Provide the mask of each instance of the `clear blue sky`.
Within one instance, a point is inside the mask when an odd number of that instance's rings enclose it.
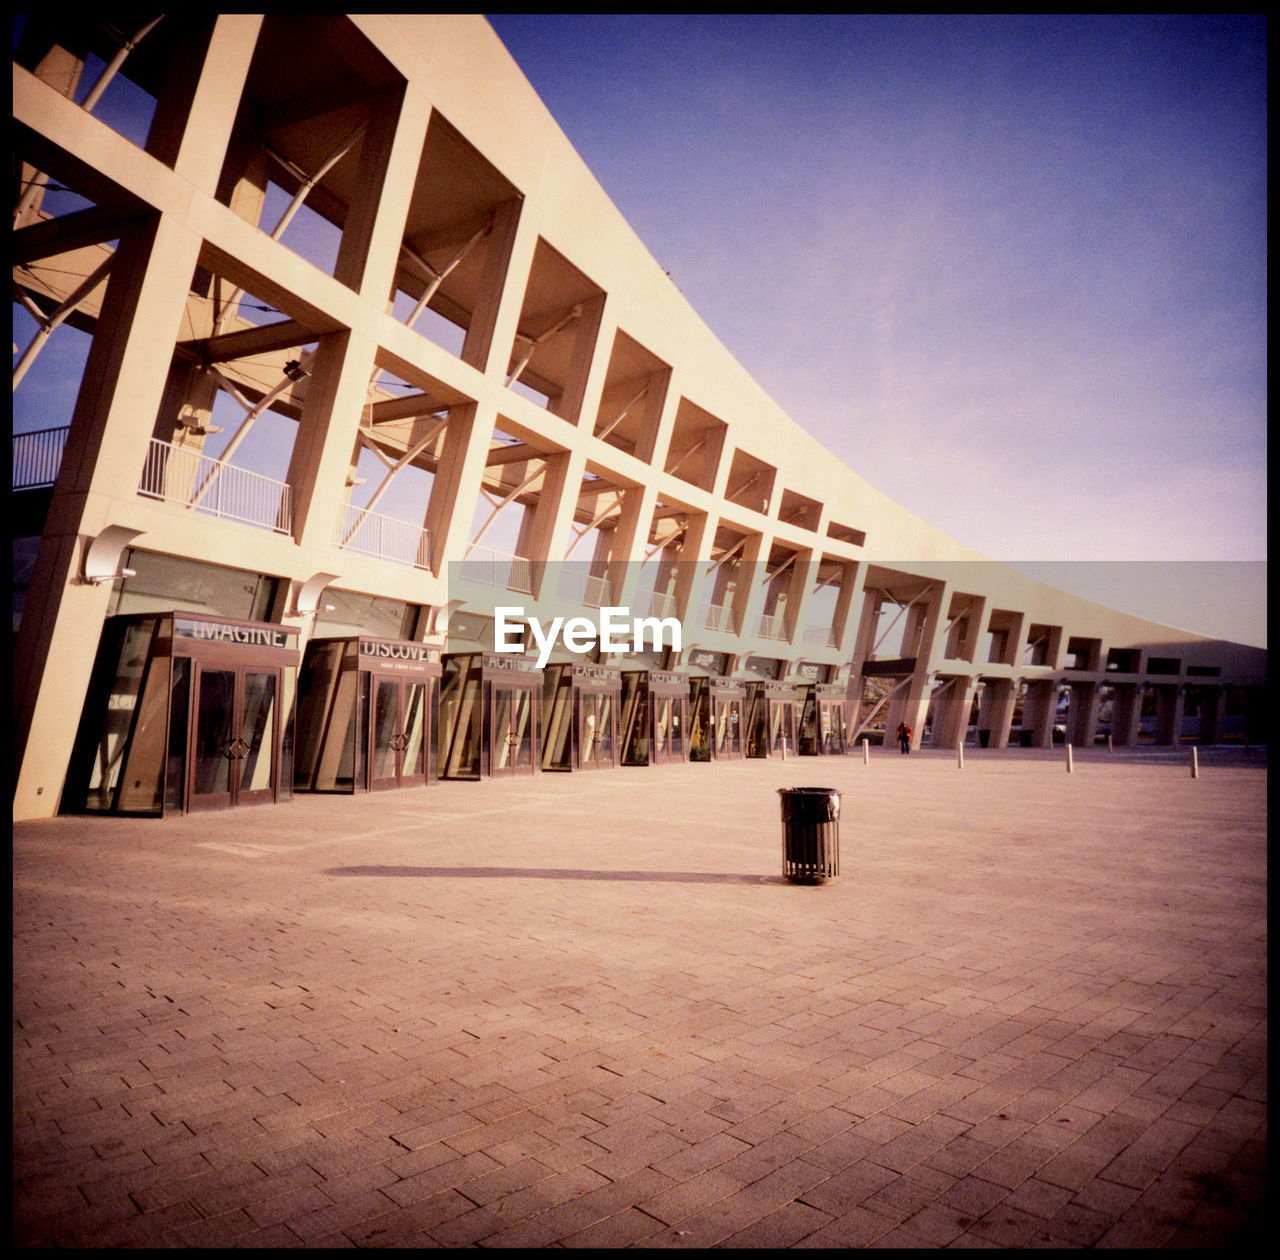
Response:
[[[1094,598],[1192,630],[1265,643],[1266,19],[1258,16],[489,15],[490,22],[609,196],[711,329],[780,406],[874,486],[965,544],[1004,561],[1160,561],[1155,564],[1076,563],[1054,573]]]

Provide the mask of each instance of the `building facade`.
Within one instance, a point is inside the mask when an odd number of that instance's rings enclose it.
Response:
[[[425,785],[436,779],[796,752],[835,756],[906,721],[916,743],[1023,743],[1258,738],[1267,653],[1122,615],[1032,581],[963,547],[873,489],[790,420],[707,330],[600,189],[481,16],[195,14],[156,18],[30,15],[15,44],[15,400],[14,469],[16,818],[89,808],[146,814],[287,799],[292,793]],[[597,634],[538,653],[534,624],[611,609],[678,623],[681,637],[613,650]],[[64,343],[78,356],[72,389],[29,396]]]

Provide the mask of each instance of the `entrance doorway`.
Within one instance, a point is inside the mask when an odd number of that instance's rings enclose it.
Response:
[[[245,622],[208,615],[174,612],[109,618],[106,623],[69,770],[62,805],[68,811],[160,815],[286,800],[292,796],[294,710],[298,657],[296,628],[270,623]]]
[[[713,736],[713,754],[716,759],[727,760],[742,759],[745,754],[743,717],[746,689],[744,685],[726,680],[713,680],[711,687],[712,728]]]
[[[545,672],[543,695],[544,718],[542,768],[549,771],[564,771],[611,768],[618,764],[618,726],[622,700],[623,682],[621,670],[614,666],[562,663],[549,666]]]
[[[540,765],[540,706],[543,672],[523,657],[462,653],[444,656],[440,695],[440,740],[439,765],[441,778],[475,780],[487,777],[538,773]]]
[[[263,666],[211,667],[196,660],[194,684],[195,702],[192,708],[190,775],[188,786],[188,810],[231,807],[274,800],[278,789],[277,705],[281,689],[280,670]]]
[[[798,750],[803,755],[842,755],[845,751],[844,708],[845,688],[837,685],[818,683],[801,686],[799,690],[800,719],[798,737]]]
[[[796,693],[793,685],[779,682],[751,682],[746,684],[746,755],[753,758],[780,757],[796,750],[795,733],[795,717]]]
[[[301,791],[350,793],[424,785],[436,780],[434,757],[441,668],[438,649],[418,642],[362,637],[314,640],[307,646],[299,687],[298,746],[295,785]]]
[[[372,790],[387,789],[426,784],[429,744],[427,719],[428,707],[428,684],[375,674],[373,681],[373,719],[371,731],[370,786]]]

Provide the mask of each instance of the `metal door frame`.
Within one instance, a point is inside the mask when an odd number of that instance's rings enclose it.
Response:
[[[280,796],[281,753],[284,687],[283,666],[279,661],[250,656],[246,659],[230,660],[219,654],[192,654],[186,762],[185,807],[188,812],[235,808],[248,805],[278,801]],[[230,723],[231,737],[221,751],[230,763],[226,792],[196,794],[196,754],[200,711],[199,700],[202,678],[206,672],[230,673],[233,678]],[[246,673],[268,674],[275,680],[270,733],[265,739],[270,760],[270,787],[242,791],[239,769],[246,753],[252,750],[243,736]]]

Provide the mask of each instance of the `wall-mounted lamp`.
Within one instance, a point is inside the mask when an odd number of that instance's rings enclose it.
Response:
[[[136,575],[134,570],[122,568],[120,563],[125,547],[143,531],[112,524],[85,545],[81,580],[84,584],[97,585]]]
[[[294,590],[290,615],[315,614],[319,609],[319,600],[325,589],[330,583],[336,580],[338,575],[324,572],[314,574],[304,582],[294,584]]]
[[[84,579],[87,584],[95,584],[108,583],[136,576],[136,571],[129,568],[122,568],[119,572],[108,574],[95,574]]]
[[[308,377],[310,373],[302,367],[299,360],[294,359],[286,362],[283,369],[286,376],[291,380],[295,382],[300,382]]]

